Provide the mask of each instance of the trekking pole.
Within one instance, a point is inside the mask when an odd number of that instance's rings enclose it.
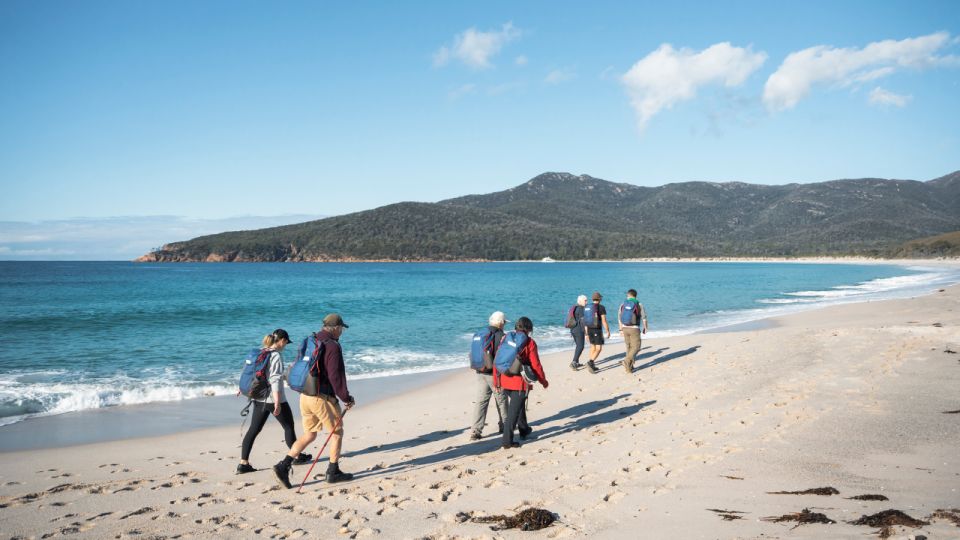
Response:
[[[308,478],[319,459],[332,436],[337,430],[341,424],[343,418],[349,409],[346,409],[340,416],[333,429],[320,449],[297,490],[298,495],[299,494],[307,478]]]

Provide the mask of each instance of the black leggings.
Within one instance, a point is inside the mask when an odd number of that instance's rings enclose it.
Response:
[[[241,459],[245,461],[249,459],[250,452],[256,438],[264,426],[268,417],[272,415],[274,404],[254,401],[250,419],[251,424],[243,440],[242,447]],[[293,417],[291,409],[287,402],[280,403],[280,413],[276,418],[283,427],[284,431],[285,441],[288,448],[291,447],[296,440],[296,436]]]
[[[581,327],[577,327],[571,333],[576,345],[573,358],[573,363],[578,363],[581,355],[584,349],[585,343],[585,336]]]
[[[505,393],[508,403],[508,412],[505,420],[502,441],[504,445],[510,445],[513,441],[513,431],[519,429],[520,432],[528,432],[530,428],[527,421],[525,406],[528,394],[527,392],[514,390],[501,390]]]

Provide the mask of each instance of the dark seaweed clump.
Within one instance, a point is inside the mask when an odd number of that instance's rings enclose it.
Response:
[[[878,494],[866,494],[860,495],[846,498],[852,500],[877,501],[885,501],[890,500],[886,496]]]
[[[898,510],[891,509],[868,516],[866,514],[859,519],[848,523],[855,525],[863,525],[881,528],[878,532],[880,538],[889,538],[893,533],[893,527],[899,525],[914,528],[920,527],[929,524],[927,522],[916,519]]]
[[[953,509],[939,509],[929,516],[927,519],[944,519],[949,521],[959,528],[960,526],[960,509],[955,508]]]
[[[709,511],[717,513],[721,517],[726,521],[730,521],[742,519],[744,518],[738,514],[745,514],[746,512],[732,510],[712,509],[706,509]]]
[[[499,515],[493,516],[475,517],[470,520],[476,523],[489,523],[500,522],[500,525],[491,526],[492,531],[517,528],[523,531],[533,531],[542,529],[551,525],[558,518],[555,514],[547,510],[538,508],[529,508],[519,512],[514,516]]]
[[[833,524],[837,522],[830,519],[823,514],[813,512],[805,508],[802,512],[761,518],[762,521],[773,522],[778,523],[792,521],[797,522],[797,526],[804,524],[818,523],[827,524]]]
[[[801,491],[788,491],[768,492],[768,494],[789,495],[819,495],[826,496],[839,494],[840,492],[836,489],[832,487],[821,487],[819,488],[814,488]]]

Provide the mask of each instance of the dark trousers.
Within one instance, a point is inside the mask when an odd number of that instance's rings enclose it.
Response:
[[[528,394],[527,392],[512,390],[502,390],[506,395],[508,403],[503,435],[503,444],[508,445],[513,443],[513,438],[514,430],[518,430],[521,432],[526,432],[530,430],[526,416],[525,405]]]
[[[245,461],[249,459],[249,455],[255,440],[267,421],[268,417],[272,416],[274,404],[254,401],[250,419],[251,424],[242,442],[242,448],[241,459]],[[294,421],[291,409],[287,402],[283,402],[280,406],[280,414],[276,417],[282,426],[284,430],[285,441],[288,448],[291,447],[297,438],[294,427]]]
[[[575,349],[572,363],[578,363],[581,355],[584,349],[585,341],[585,336],[582,328],[578,328],[573,329],[571,333],[575,342]]]

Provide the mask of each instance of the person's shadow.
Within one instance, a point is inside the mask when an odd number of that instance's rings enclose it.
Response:
[[[655,403],[655,400],[625,406],[614,409],[608,409],[631,394],[621,394],[610,398],[577,405],[558,412],[548,417],[531,422],[531,427],[568,419],[566,423],[541,430],[535,430],[530,443],[598,425],[619,421]],[[377,466],[371,470],[356,472],[353,478],[358,479],[396,473],[414,468],[424,467],[464,457],[483,454],[499,450],[501,443],[500,436],[490,439],[467,443],[462,445],[446,447],[438,453],[402,461],[383,467]],[[366,452],[375,453],[413,447],[428,442],[444,439],[466,431],[465,430],[441,431],[395,443],[371,446],[366,449],[350,453],[352,455]],[[323,474],[316,474],[305,486],[323,482]]]
[[[456,430],[439,430],[413,438],[401,441],[379,445],[372,445],[366,448],[342,454],[345,457],[350,457],[362,454],[378,452],[384,452],[396,450],[412,448],[426,443],[433,442],[456,436],[465,432],[468,428],[464,428]]]
[[[621,360],[626,357],[626,353],[617,353],[619,354],[612,355],[596,363],[597,364],[604,364],[602,368],[598,369],[598,372],[601,372],[623,366],[622,363],[612,363],[605,365],[615,360]],[[651,357],[670,349],[668,346],[654,351],[640,354],[637,356],[637,360]],[[641,347],[641,351],[652,348],[651,346]]]
[[[633,373],[650,368],[656,365],[677,359],[695,353],[701,346],[697,345],[680,351],[674,352],[654,359],[640,366],[634,365]]]

